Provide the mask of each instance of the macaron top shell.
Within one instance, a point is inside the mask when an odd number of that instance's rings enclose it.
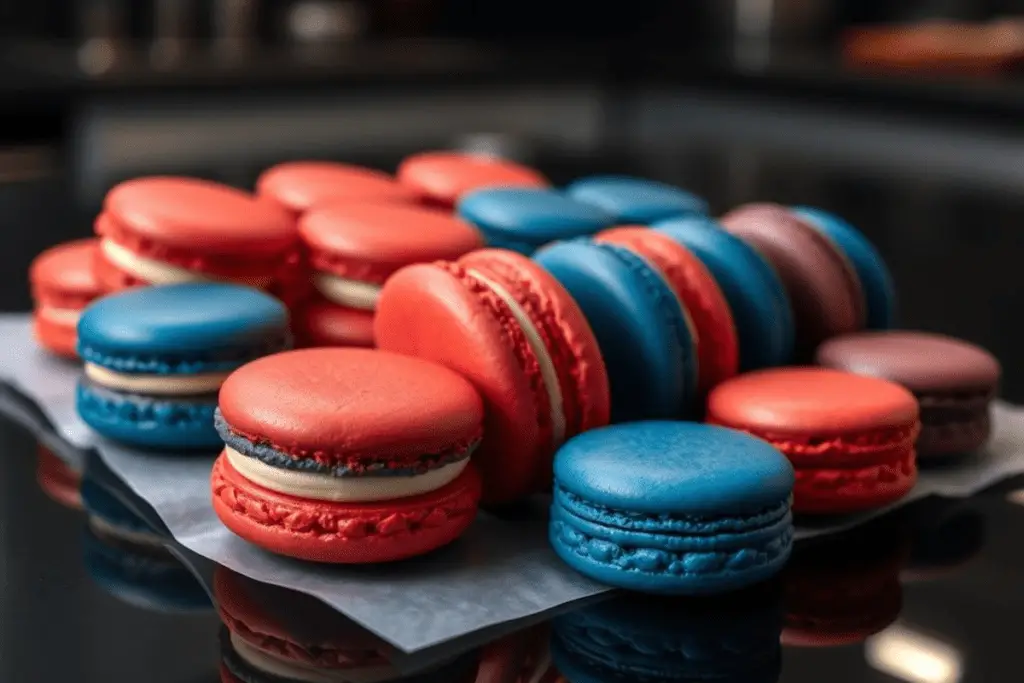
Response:
[[[764,441],[730,429],[687,422],[638,422],[602,428],[583,434],[566,443],[555,458],[556,485],[592,503],[619,510],[656,514],[727,516],[756,511],[784,503],[792,492],[795,478],[792,466],[782,454]]]
[[[398,180],[425,198],[451,206],[468,193],[482,188],[503,187],[547,187],[550,183],[539,172],[514,162],[487,156],[464,153],[438,151],[412,155],[402,162],[397,171]]]
[[[918,421],[918,404],[913,395],[903,387],[888,381],[823,368],[793,367],[758,371],[739,376],[720,385],[712,391],[708,399],[708,421],[767,434],[800,436],[811,435],[823,437],[889,429],[900,429],[912,426]]]
[[[104,293],[94,274],[92,266],[98,246],[98,240],[94,238],[86,238],[57,245],[43,252],[34,259],[30,268],[29,277],[34,296],[39,299],[48,298],[59,299],[68,306],[82,306]]]
[[[896,382],[915,392],[994,391],[999,382],[1001,370],[998,360],[985,349],[965,341],[939,334],[909,331],[881,331],[849,335],[829,340],[819,347],[816,358],[819,365],[858,374],[878,377]]]
[[[225,352],[223,363],[236,365],[260,349],[277,350],[287,342],[288,311],[278,300],[257,290],[241,286],[215,283],[191,283],[130,290],[98,300],[84,311],[78,323],[79,350],[84,360],[124,371],[157,372],[187,371],[192,353],[202,356]],[[153,356],[165,354],[171,359],[180,359],[182,366],[171,367]],[[236,351],[243,355],[235,359],[231,354]]]
[[[96,223],[103,236],[108,236],[129,246],[140,245],[148,251],[162,246],[218,255],[241,255],[257,257],[275,255],[293,246],[297,239],[294,221],[287,211],[275,203],[222,184],[191,178],[154,176],[126,181],[113,188],[107,195],[104,205],[104,216],[108,220]]]
[[[705,214],[708,210],[708,204],[698,197],[677,187],[651,180],[626,176],[594,176],[575,181],[566,187],[565,193],[581,202],[594,205],[611,214],[617,222],[647,224],[657,221],[690,214]]]
[[[457,209],[460,216],[481,228],[491,243],[520,244],[539,246],[555,240],[590,235],[614,223],[613,217],[603,209],[577,201],[555,190],[530,188],[498,188],[475,191],[459,201]]]
[[[862,330],[866,321],[866,305],[857,273],[840,249],[784,207],[771,204],[750,204],[735,209],[722,217],[721,222],[726,230],[746,241],[763,254],[776,270],[785,286],[794,310],[799,353],[812,353],[819,343],[830,337]]]
[[[298,459],[311,459],[324,465],[361,461],[368,466],[383,461],[405,459],[469,448],[480,438],[483,409],[480,397],[470,383],[452,371],[427,361],[386,352],[363,349],[320,348],[293,351],[269,356],[245,365],[226,379],[219,394],[219,412],[232,433]]]
[[[263,172],[258,179],[256,185],[257,194],[273,199],[293,212],[302,213],[312,208],[329,203],[343,203],[351,201],[416,202],[416,195],[412,190],[398,183],[395,178],[379,170],[341,163],[318,161],[300,161],[279,164]]]
[[[329,205],[311,210],[300,219],[299,232],[310,253],[311,264],[314,269],[329,272],[341,277],[380,284],[397,269],[406,265],[437,260],[453,260],[468,252],[483,246],[482,236],[473,226],[447,213],[431,209],[409,206],[363,203]]]

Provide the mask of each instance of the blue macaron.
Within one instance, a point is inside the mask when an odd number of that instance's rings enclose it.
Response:
[[[685,246],[703,262],[720,286],[732,310],[740,342],[740,366],[742,371],[784,365],[790,362],[794,354],[795,332],[793,314],[787,294],[780,279],[769,263],[755,249],[736,237],[724,231],[713,219],[705,217],[692,217],[656,223],[653,228]]]
[[[223,446],[213,423],[219,386],[227,374],[251,360],[289,348],[288,314],[283,304],[263,292],[233,284],[197,283],[135,289],[99,300],[84,311],[78,323],[78,353],[86,365],[76,393],[77,410],[85,423],[105,437],[131,445],[170,449],[213,449]]]
[[[604,175],[579,179],[566,187],[565,192],[574,199],[600,208],[611,214],[619,224],[633,224],[646,225],[661,220],[697,214],[701,215],[708,214],[708,204],[701,198],[677,187],[651,180],[626,176]]]
[[[513,250],[529,256],[538,248],[550,242],[590,235],[611,226],[615,220],[608,212],[597,207],[577,201],[558,191],[539,188],[494,188],[475,191],[462,199],[457,206],[458,215],[474,225],[481,231],[488,246]]]
[[[684,307],[669,285],[651,265],[624,247],[588,241],[559,242],[538,252],[534,259],[561,283],[578,304],[594,333],[608,372],[611,395],[611,420],[617,422],[645,419],[669,419],[691,414],[696,397],[697,363],[695,336]]]
[[[566,564],[587,576],[607,585],[642,592],[672,594],[712,594],[738,589],[767,579],[781,570],[792,550],[793,527],[790,503],[795,479],[793,467],[780,452],[758,438],[725,428],[686,422],[637,422],[594,430],[571,439],[556,453],[549,539],[556,553]]]
[[[858,230],[840,217],[820,209],[809,207],[795,207],[791,210],[809,225],[816,229],[844,254],[856,273],[861,286],[867,307],[867,328],[872,329],[888,329],[894,326],[896,315],[896,296],[892,276],[883,258],[871,242]]]

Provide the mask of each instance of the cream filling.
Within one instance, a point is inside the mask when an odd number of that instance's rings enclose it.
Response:
[[[92,363],[84,363],[84,371],[86,376],[101,386],[114,390],[143,394],[174,396],[197,395],[216,392],[228,376],[229,372],[195,374],[186,376],[143,374],[127,374],[116,372]]]
[[[163,538],[153,533],[131,531],[118,528],[98,517],[88,517],[88,526],[100,536],[123,541],[135,545],[162,549],[164,545]]]
[[[120,269],[138,278],[154,285],[164,285],[199,282],[229,281],[225,278],[212,278],[181,267],[138,255],[108,238],[104,238],[100,244],[100,248],[106,258]],[[241,278],[237,280],[253,287],[263,289],[267,287],[274,281],[269,275],[250,278]]]
[[[553,443],[556,448],[565,440],[566,429],[563,398],[557,373],[550,355],[539,333],[523,309],[507,290],[475,270],[468,270],[469,274],[487,285],[509,308],[516,322],[523,332],[532,351],[537,358],[545,388],[549,398],[553,436]]]
[[[312,278],[314,287],[329,300],[339,305],[369,311],[374,311],[382,288],[378,285],[343,278],[324,272],[315,272]]]
[[[81,315],[81,311],[73,309],[67,309],[44,306],[37,310],[37,315],[54,323],[70,326],[76,325]]]
[[[424,494],[441,488],[456,479],[470,462],[467,458],[418,475],[404,476],[399,475],[339,477],[319,473],[305,472],[274,467],[254,458],[243,455],[230,447],[226,447],[224,452],[231,466],[247,479],[267,489],[301,498],[334,502],[363,503],[392,500]]]
[[[402,675],[389,664],[360,668],[331,670],[315,667],[307,663],[282,659],[274,654],[263,651],[250,644],[233,632],[230,635],[231,645],[240,658],[254,668],[275,677],[312,683],[376,683],[398,679]]]

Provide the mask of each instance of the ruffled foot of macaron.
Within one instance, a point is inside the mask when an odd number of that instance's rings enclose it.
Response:
[[[261,359],[234,372],[222,386],[216,425],[226,447],[211,473],[213,508],[225,525],[240,537],[270,552],[315,562],[349,564],[393,561],[423,554],[456,540],[474,520],[480,495],[480,478],[470,459],[482,436],[483,405],[473,385],[446,368],[418,359],[365,349],[304,349]]]

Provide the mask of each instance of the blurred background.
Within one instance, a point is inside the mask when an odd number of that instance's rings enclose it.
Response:
[[[1008,334],[1005,312],[1024,305],[1019,262],[1024,185],[1024,78],[1024,0],[635,0],[628,2],[501,0],[0,0],[0,230],[0,267],[9,274],[0,293],[0,310],[24,310],[30,306],[24,272],[32,256],[57,241],[88,234],[105,191],[118,180],[151,173],[191,174],[250,188],[260,170],[285,159],[336,159],[393,170],[402,156],[422,149],[455,147],[499,153],[535,165],[558,183],[595,172],[634,173],[680,185],[706,197],[716,212],[756,199],[823,206],[848,218],[878,243],[898,279],[905,325],[949,332],[983,343],[1005,359],[1017,350],[1024,334]],[[979,301],[962,304],[964,281],[980,279]],[[1009,367],[1009,385],[1024,388],[1024,377]]]

